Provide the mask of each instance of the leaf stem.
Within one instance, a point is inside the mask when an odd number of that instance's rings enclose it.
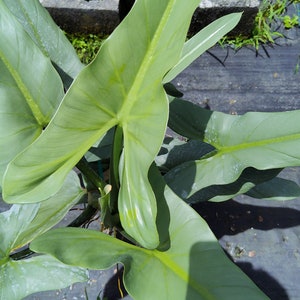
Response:
[[[28,257],[29,257],[35,253],[36,252],[34,252],[28,247],[24,249],[15,253],[10,255],[10,258],[17,261],[18,260],[24,259]]]
[[[104,189],[107,184],[104,180],[100,178],[96,172],[90,167],[86,159],[83,157],[77,164],[76,166],[89,181],[100,191],[102,197],[103,196],[105,195],[105,193]]]
[[[122,152],[123,146],[123,131],[122,127],[116,125],[115,129],[114,136],[110,166],[110,184],[112,185],[112,189],[110,195],[110,201],[109,205],[110,213],[115,214],[113,213],[117,213],[118,209],[118,197],[120,185],[119,170],[120,157]]]
[[[91,205],[87,205],[86,209],[75,219],[70,223],[66,226],[69,227],[79,227],[85,224],[96,214],[97,210],[96,208]]]

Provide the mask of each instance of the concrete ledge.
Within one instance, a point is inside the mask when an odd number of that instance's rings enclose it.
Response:
[[[88,2],[83,0],[39,0],[45,8],[46,7],[54,20],[62,29],[70,33],[79,32],[109,35],[119,23],[118,12],[118,0],[92,0]],[[249,35],[253,27],[253,23],[260,4],[260,0],[203,0],[200,4],[193,17],[190,28],[190,35],[194,34],[214,20],[226,14],[243,11],[244,13],[240,24],[232,31],[232,35],[242,34]]]
[[[54,20],[62,29],[69,33],[74,33],[78,32],[85,33],[101,34],[105,35],[110,34],[119,23],[118,10],[118,0],[93,0],[88,2],[83,0],[40,0],[41,4],[47,9]]]
[[[251,35],[252,30],[254,25],[254,20],[258,12],[258,7],[250,7],[246,9],[239,7],[221,7],[217,9],[215,8],[200,8],[196,10],[193,16],[190,28],[190,34],[192,35],[196,33],[203,28],[208,25],[215,20],[225,15],[236,12],[243,12],[243,14],[240,23],[228,34],[232,36],[243,35],[247,36]]]

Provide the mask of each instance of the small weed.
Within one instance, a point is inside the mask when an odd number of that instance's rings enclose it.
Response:
[[[250,36],[243,36],[241,35],[232,37],[230,36],[226,36],[219,41],[220,46],[230,46],[237,50],[245,46],[253,46],[257,52],[261,46],[265,50],[264,45],[274,45],[277,38],[282,38],[285,36],[278,30],[283,28],[287,30],[295,27],[299,25],[299,16],[295,15],[291,16],[287,14],[287,7],[290,5],[295,5],[300,3],[300,0],[263,0],[260,8],[254,22],[254,27]],[[91,62],[97,53],[102,43],[106,37],[92,34],[84,34],[77,33],[73,34],[66,34],[76,51],[81,61],[85,64],[87,64]]]
[[[283,24],[285,28],[286,29],[290,29],[298,25],[299,25],[299,23],[298,19],[299,19],[297,15],[292,16],[292,17],[287,15],[283,17],[282,22],[283,20]]]
[[[77,33],[69,34],[67,33],[66,35],[68,39],[69,39],[76,51],[82,63],[87,64],[91,62],[94,58],[100,48],[101,44],[105,40],[106,36],[100,36],[93,34],[87,34]]]
[[[268,44],[274,44],[276,39],[284,37],[284,36],[279,30],[280,28],[289,29],[299,25],[299,19],[297,15],[291,16],[287,14],[287,9],[289,5],[296,4],[300,2],[300,0],[263,0],[261,6],[257,15],[255,19],[254,26],[251,36],[240,36],[234,37],[226,36],[219,42],[221,46],[229,45],[230,46],[237,50],[245,46],[253,46],[257,51],[261,45],[262,46]]]

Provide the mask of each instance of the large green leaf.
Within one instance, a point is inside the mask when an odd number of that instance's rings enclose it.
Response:
[[[35,139],[40,135],[43,129],[48,123],[59,103],[63,97],[63,87],[60,79],[49,59],[46,58],[32,41],[19,23],[7,8],[3,1],[0,0],[0,71],[1,75],[0,80],[0,181],[1,183],[4,171],[9,161]]]
[[[188,198],[198,191],[210,185],[223,184],[227,184],[236,181],[245,168],[250,167],[260,170],[274,169],[300,165],[300,153],[298,150],[300,146],[300,110],[294,111],[274,113],[260,113],[254,112],[248,113],[242,116],[235,116],[217,112],[208,111],[194,104],[181,100],[177,99],[171,102],[171,107],[169,124],[175,131],[188,137],[200,139],[214,146],[216,150],[206,157],[202,159],[185,163],[169,172],[166,176],[166,180],[170,186],[178,195],[184,199]]]
[[[119,206],[121,222],[126,231],[142,245],[151,248],[157,247],[158,239],[155,228],[156,210],[155,198],[147,178],[147,173],[150,165],[158,152],[164,136],[168,115],[168,101],[162,85],[163,76],[178,62],[193,11],[199,5],[198,0],[186,2],[178,0],[158,0],[152,1],[138,0],[129,15],[103,44],[95,60],[83,70],[72,85],[54,117],[42,136],[38,139],[12,162],[8,167],[4,181],[3,197],[6,202],[34,201],[43,195],[45,200],[59,189],[66,175],[92,145],[108,130],[116,125],[122,128],[124,141],[123,160]]]
[[[241,17],[242,13],[233,13],[228,15],[227,15],[220,18],[210,24],[203,29],[185,43],[179,62],[168,72],[164,78],[163,82],[168,82],[172,80],[188,66],[197,58],[207,50],[216,44],[221,38],[235,27],[238,23]]]
[[[40,4],[39,0],[3,0],[12,13],[14,14],[27,32],[45,56],[49,57],[58,69],[59,72],[64,80],[66,88],[72,83],[72,79],[76,77],[83,67],[83,66],[78,57],[75,50],[62,31],[55,23],[45,8]]]
[[[35,251],[52,254],[65,263],[95,269],[105,269],[118,262],[122,263],[125,267],[124,281],[126,289],[135,300],[144,299],[187,299],[191,300],[210,299],[247,299],[251,300],[258,299],[267,299],[259,289],[228,259],[204,220],[191,208],[177,197],[169,189],[165,194],[167,202],[164,197],[164,183],[157,177],[151,183],[156,187],[160,217],[158,223],[161,244],[158,249],[152,250],[141,248],[115,239],[100,232],[75,228],[52,230],[32,242],[31,247]]]
[[[42,255],[43,256],[34,257],[29,259],[17,261],[10,260],[0,266],[0,300],[20,300],[29,295],[36,292],[64,288],[76,282],[83,282],[89,279],[88,278],[86,270],[76,267],[67,266],[50,256]]]
[[[75,205],[84,193],[80,186],[79,178],[73,170],[68,176],[61,189],[51,198],[41,203],[25,204],[20,205],[18,204],[13,205],[9,210],[0,214],[0,259],[8,257],[13,250],[20,248],[28,243],[36,237],[51,228],[64,218],[69,209]]]

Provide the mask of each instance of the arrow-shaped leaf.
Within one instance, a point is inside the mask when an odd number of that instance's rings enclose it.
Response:
[[[154,249],[157,245],[158,237],[155,229],[156,209],[155,198],[147,178],[148,170],[158,152],[164,136],[168,115],[168,101],[162,85],[163,76],[178,62],[193,11],[199,5],[198,0],[186,2],[178,0],[157,0],[153,1],[137,0],[130,14],[104,43],[93,63],[82,71],[69,90],[53,119],[42,136],[11,163],[6,172],[3,190],[4,200],[8,202],[35,201],[42,194],[45,200],[59,189],[66,175],[92,145],[111,128],[117,125],[122,128],[124,137],[123,164],[119,202],[120,217],[124,229],[143,246]]]
[[[300,166],[300,153],[298,150],[300,146],[300,110],[286,112],[268,113],[260,113],[254,112],[239,116],[228,115],[223,113],[208,111],[196,105],[183,100],[175,99],[171,104],[171,108],[169,125],[180,134],[190,137],[200,139],[214,146],[216,150],[208,157],[198,160],[185,163],[170,171],[165,177],[167,182],[174,191],[184,199],[188,198],[198,191],[210,185],[231,183],[237,180],[243,170],[248,167],[252,167],[259,170],[263,170],[288,167],[289,166]]]

